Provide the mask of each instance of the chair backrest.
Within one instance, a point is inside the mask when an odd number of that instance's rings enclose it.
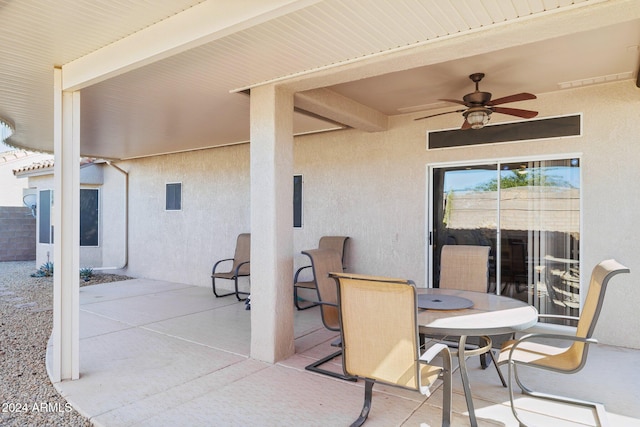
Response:
[[[439,287],[442,288],[474,291],[486,293],[488,288],[488,265],[490,246],[456,245],[443,245],[441,254],[440,277]]]
[[[420,391],[420,373],[417,320],[416,293],[412,282],[405,280],[339,273],[330,275],[338,281],[339,305],[343,353],[343,367],[346,374],[388,383]]]
[[[238,235],[234,256],[233,263],[233,270],[234,272],[238,265],[244,262],[250,261],[250,247],[251,237],[250,233],[243,233]],[[245,264],[240,267],[239,274],[244,275],[250,274],[250,264]]]
[[[346,236],[324,236],[319,239],[318,249],[324,249],[333,250],[339,253],[342,262],[344,267],[344,260],[346,241],[350,238]]]
[[[526,255],[526,246],[525,242],[516,240],[510,240],[509,245],[511,252],[511,268],[512,274],[527,274]]]
[[[593,268],[589,287],[580,316],[576,330],[576,336],[583,338],[591,338],[595,329],[597,321],[599,317],[603,303],[607,286],[610,279],[615,275],[621,273],[627,273],[631,270],[614,260],[604,260]],[[584,343],[576,342],[572,346],[571,351],[581,353],[584,348]]]
[[[317,289],[318,299],[321,305],[321,314],[323,323],[327,329],[335,331],[340,330],[340,325],[337,304],[337,292],[335,280],[329,277],[330,272],[342,272],[342,261],[339,253],[333,250],[323,249],[314,249],[301,252],[310,258]]]

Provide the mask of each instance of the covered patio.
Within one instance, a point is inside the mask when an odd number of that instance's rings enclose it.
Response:
[[[210,289],[144,278],[80,288],[80,356],[83,369],[79,380],[59,382],[56,386],[62,395],[97,426],[253,425],[308,426],[347,425],[355,419],[361,407],[363,396],[362,382],[352,383],[305,371],[304,366],[334,351],[330,344],[336,335],[323,328],[317,308],[295,313],[294,328],[296,354],[273,365],[250,358],[250,313],[234,297],[215,299]],[[611,426],[640,426],[640,409],[636,403],[640,391],[640,376],[634,368],[640,351],[605,345],[593,346],[586,368],[566,381],[564,375],[536,372],[530,383],[541,388],[605,403]],[[390,387],[376,386],[367,426],[441,425],[441,390],[435,390],[431,397]],[[509,406],[507,390],[502,387],[494,370],[483,370],[470,358],[470,378],[480,426],[518,426]],[[526,415],[539,425],[568,426],[595,426],[593,415],[587,409],[537,402],[519,396],[519,406],[530,409]],[[469,425],[459,376],[454,372],[454,426]],[[335,359],[333,368],[340,370],[340,359]]]
[[[580,262],[585,272],[602,259],[617,258],[637,272],[640,253],[633,231],[640,202],[629,195],[638,173],[629,160],[639,156],[637,113],[639,105],[640,0],[513,1],[479,2],[308,0],[222,2],[214,0],[126,1],[100,3],[65,1],[8,2],[0,11],[7,25],[0,28],[6,61],[1,62],[0,113],[13,132],[8,145],[55,154],[54,176],[42,185],[40,212],[39,253],[54,262],[53,332],[46,360],[50,377],[66,398],[97,425],[345,425],[353,420],[362,406],[362,386],[305,372],[304,365],[329,353],[334,336],[323,328],[316,308],[299,313],[293,307],[292,275],[302,262],[299,251],[314,247],[322,235],[350,236],[349,272],[409,277],[421,288],[433,285],[428,269],[433,263],[428,201],[432,183],[426,171],[434,165],[466,165],[487,161],[579,159],[585,171],[581,177]],[[640,293],[631,275],[611,291],[595,337],[608,345],[594,349],[587,369],[565,382],[537,375],[541,388],[605,402],[615,425],[637,425],[638,378],[631,361],[637,359],[640,340],[637,315]],[[428,133],[448,129],[464,135],[467,116],[457,107],[472,89],[469,75],[487,73],[481,87],[545,119],[569,115],[581,118],[578,135],[429,149]],[[81,207],[80,157],[104,159],[104,182],[116,190],[100,192],[102,264],[94,268],[122,268],[135,281],[79,289]],[[237,234],[251,232],[252,312],[232,298],[214,299],[209,286],[211,264],[230,255]],[[378,387],[368,425],[440,424],[439,392],[428,398]],[[506,393],[493,372],[471,371],[478,418],[486,425],[515,425]],[[533,405],[538,414],[557,414],[549,424],[589,425],[590,414]],[[293,227],[292,176],[304,176],[304,228]],[[484,120],[493,112],[491,125],[522,123],[528,114],[501,114],[486,102]],[[454,407],[456,425],[468,425],[460,384],[456,377]],[[179,183],[180,209],[167,207],[167,190]],[[116,234],[123,242],[108,241]]]

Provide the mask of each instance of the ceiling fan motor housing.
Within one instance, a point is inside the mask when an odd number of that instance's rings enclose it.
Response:
[[[477,106],[479,107],[471,107],[462,113],[462,114],[466,119],[468,115],[469,115],[473,113],[482,112],[486,114],[488,116],[493,112],[490,108],[482,106]]]
[[[487,92],[483,92],[478,91],[467,94],[463,98],[464,104],[470,107],[479,106],[483,106],[491,100],[492,93]]]

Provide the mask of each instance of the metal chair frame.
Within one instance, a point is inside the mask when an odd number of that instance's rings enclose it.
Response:
[[[462,258],[469,255],[477,258],[486,257],[484,272],[481,280],[475,280],[471,283],[457,283],[458,278],[457,274],[464,275],[469,274],[469,271],[461,272],[460,266],[463,260],[459,259],[454,262],[456,271],[453,276],[450,273],[447,278],[452,277],[448,282],[443,280],[444,274],[441,270],[440,285],[441,288],[466,290],[486,293],[488,288],[489,266],[489,257],[490,247],[486,246],[452,245],[446,245],[442,247],[441,263],[441,267],[446,256]],[[490,336],[482,336],[478,338],[478,344],[472,343],[465,345],[465,357],[475,356],[476,355],[480,356],[480,361],[482,369],[486,369],[492,360],[496,368],[497,374],[504,388],[508,386],[502,373],[497,365],[495,356],[492,350],[493,344]],[[458,348],[458,340],[449,340],[448,337],[439,337],[441,341],[446,342],[449,347]],[[490,361],[485,357],[488,353],[490,357]],[[455,253],[461,251],[460,255]]]
[[[297,310],[305,310],[319,305],[319,302],[313,302],[301,306],[298,295],[298,291],[300,288],[309,289],[317,289],[317,283],[314,276],[311,280],[299,281],[300,274],[305,271],[312,268],[312,265],[300,267],[295,273],[294,278],[294,303]],[[324,236],[319,239],[318,249],[329,249],[337,251],[339,253],[343,266],[342,270],[344,271],[344,260],[346,243],[349,237],[345,236]]]
[[[241,298],[240,295],[248,295],[250,292],[240,291],[238,287],[238,277],[250,277],[250,271],[247,267],[251,264],[249,260],[244,261],[237,259],[244,248],[242,248],[244,242],[247,238],[250,246],[250,233],[243,233],[238,236],[234,258],[223,259],[216,262],[213,267],[211,276],[212,280],[212,288],[213,292],[216,297],[223,297],[231,295],[235,295],[239,302],[247,298]],[[216,291],[216,279],[234,280],[234,291],[220,294]],[[223,273],[217,272],[217,269],[220,264],[231,260],[234,264],[231,271]]]
[[[316,289],[318,297],[317,305],[319,305],[323,324],[330,331],[340,331],[339,317],[337,303],[337,289],[334,280],[329,277],[329,273],[333,271],[340,271],[342,268],[342,259],[336,251],[327,249],[314,249],[301,252],[310,258],[311,262],[311,266],[317,285]],[[356,378],[321,368],[321,366],[343,354],[341,349],[321,359],[306,366],[304,369],[317,373],[348,381],[356,381]],[[342,347],[342,343],[339,338],[330,344],[335,347]]]
[[[499,364],[508,363],[508,387],[512,412],[521,426],[527,426],[518,413],[515,406],[513,386],[514,379],[524,394],[533,397],[584,406],[592,408],[596,411],[596,415],[601,426],[606,426],[608,423],[604,406],[600,403],[535,391],[523,384],[518,375],[518,365],[538,368],[560,373],[569,374],[580,371],[586,365],[589,345],[599,343],[592,337],[603,304],[606,288],[610,279],[617,274],[631,272],[628,268],[613,260],[608,260],[602,262],[595,267],[592,274],[590,287],[585,302],[585,306],[588,311],[587,316],[581,316],[574,336],[555,333],[532,333],[515,340],[504,343],[503,352],[508,351],[508,359],[501,357]],[[541,364],[531,361],[519,360],[517,356],[519,347],[526,343],[539,339],[548,340],[570,341],[574,344],[564,350],[563,355],[571,352],[578,353],[579,363],[574,366],[563,367],[555,365],[550,361]],[[554,318],[575,320],[574,316],[553,315]],[[544,354],[535,347],[536,354]],[[598,284],[600,285],[598,290],[594,290]],[[576,345],[580,346],[573,350]],[[588,320],[583,318],[589,316]]]

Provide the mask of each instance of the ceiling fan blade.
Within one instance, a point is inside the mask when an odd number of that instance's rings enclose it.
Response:
[[[515,116],[528,119],[532,118],[538,115],[538,112],[529,110],[517,109],[513,108],[497,107],[492,107],[493,112]]]
[[[465,111],[467,109],[462,109],[458,110],[452,111],[447,112],[439,113],[422,117],[414,119],[415,120],[420,120],[437,116],[449,114],[454,113],[460,113]]]
[[[455,103],[466,106],[468,105],[463,101],[461,100],[452,99],[438,99],[439,101],[443,101],[448,102]]]
[[[529,93],[520,93],[512,95],[496,99],[489,102],[485,105],[490,106],[497,105],[507,103],[521,101],[525,100],[536,99],[536,95]]]
[[[461,125],[461,130],[464,130],[471,129],[471,124],[465,118],[465,120],[462,126]]]

